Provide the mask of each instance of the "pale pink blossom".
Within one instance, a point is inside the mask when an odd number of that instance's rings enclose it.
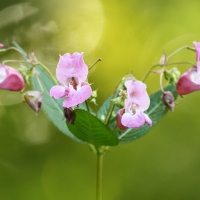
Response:
[[[86,81],[88,73],[88,68],[83,59],[83,53],[75,53],[71,55],[68,53],[61,56],[57,66],[56,73],[57,78],[61,85],[53,86],[50,91],[50,96],[55,97],[53,98],[58,99],[64,97],[63,106],[65,108],[69,108],[77,105],[83,102],[89,98],[92,93],[92,90],[90,86]]]
[[[132,128],[139,128],[145,124],[145,123],[149,125],[150,127],[152,124],[152,122],[148,115],[144,113],[148,108],[150,104],[150,99],[146,91],[146,85],[140,81],[136,81],[130,80],[125,82],[125,85],[127,89],[127,99],[125,99],[125,104],[124,108],[120,109],[117,114],[117,124],[120,129],[124,130],[127,128],[125,127]]]
[[[20,91],[25,87],[25,83],[22,75],[16,70],[15,69],[5,65],[1,64],[0,65],[0,89],[2,89],[14,91]]]

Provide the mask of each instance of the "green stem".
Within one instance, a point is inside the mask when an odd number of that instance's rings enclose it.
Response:
[[[168,56],[167,57],[168,59],[173,56],[180,51],[184,49],[186,49],[190,50],[195,51],[195,48],[193,48],[188,46],[184,46],[178,49],[174,52]]]
[[[54,76],[52,75],[50,71],[45,65],[40,62],[38,62],[37,64],[36,62],[36,66],[38,64],[39,65],[47,72],[54,82],[55,84],[59,84],[58,83]]]
[[[14,60],[5,60],[1,63],[4,64],[10,62],[19,63],[23,63],[30,64],[30,63],[26,61]]]
[[[102,61],[101,57],[100,59],[99,57],[98,60],[93,63],[89,68],[89,70],[94,66],[100,61]]]
[[[160,64],[156,64],[152,66],[147,72],[141,80],[142,82],[146,82],[144,81],[146,80],[148,76],[154,68],[158,66],[163,66]]]
[[[27,54],[15,47],[10,47],[6,49],[9,50],[14,50],[20,53],[25,56],[27,56]]]
[[[96,171],[97,169],[96,174],[96,200],[102,200],[102,177],[103,161],[103,155],[105,154],[98,152],[97,153],[97,166]]]

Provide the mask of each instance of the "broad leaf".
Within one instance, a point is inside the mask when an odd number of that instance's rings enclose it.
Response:
[[[104,146],[113,146],[118,144],[118,139],[116,135],[106,126],[97,118],[88,112],[84,110],[77,109],[75,112],[76,117],[75,120],[74,125],[72,124],[68,124],[68,126],[70,130],[75,136],[81,140],[94,145],[95,147]]]
[[[161,98],[162,92],[163,91],[158,91],[150,96],[150,105],[149,109],[145,112],[151,119],[153,123],[151,127],[145,124],[144,126],[138,129],[128,129],[124,132],[119,133],[118,136],[120,143],[130,142],[139,138],[148,132],[167,112],[169,110],[167,106],[163,104],[163,102]],[[171,91],[176,99],[178,95],[176,91],[175,86],[172,85],[165,88],[163,89],[166,91]]]

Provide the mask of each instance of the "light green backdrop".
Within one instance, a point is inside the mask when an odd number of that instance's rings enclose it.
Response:
[[[105,98],[113,91],[119,79],[127,73],[132,72],[137,79],[141,79],[147,69],[158,62],[164,50],[168,55],[181,46],[188,45],[193,46],[192,41],[200,41],[199,10],[200,2],[196,0],[187,1],[183,0],[162,0],[129,0],[125,1],[115,0],[75,0],[71,1],[55,0],[33,0],[27,1],[12,0],[0,2],[0,43],[10,46],[13,39],[28,52],[34,50],[38,59],[48,66],[54,75],[58,59],[60,54],[77,52],[84,52],[85,62],[90,66],[99,56],[104,60],[98,64],[90,72],[89,81],[94,89],[98,88],[98,104],[102,103]],[[91,200],[95,199],[95,157],[86,145],[76,143],[58,131],[41,112],[36,116],[33,111],[29,109],[27,105],[22,103],[20,94],[0,90],[0,199],[7,200]],[[200,200],[200,126],[199,122],[200,112],[199,102],[200,92],[197,92],[179,99],[174,113],[170,113],[149,133],[137,141],[111,148],[110,152],[105,156],[103,182],[103,196],[105,200],[189,200]],[[190,61],[195,62],[195,53],[186,50],[173,57],[172,61]],[[151,74],[147,81],[149,94],[159,89],[158,80],[158,75]],[[21,58],[15,53],[0,54],[0,60]],[[188,66],[180,66],[182,73]],[[14,68],[19,66],[15,63]]]

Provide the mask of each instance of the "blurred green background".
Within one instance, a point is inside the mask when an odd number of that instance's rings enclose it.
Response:
[[[141,79],[148,68],[159,61],[163,50],[169,55],[178,48],[185,45],[193,46],[192,41],[200,41],[200,27],[198,21],[200,14],[199,10],[200,2],[196,0],[162,0],[128,0],[124,1],[116,0],[75,0],[71,1],[65,0],[21,0],[8,0],[0,2],[0,42],[4,43],[6,47],[10,46],[13,39],[28,52],[34,51],[38,59],[48,66],[55,75],[55,70],[60,54],[78,52],[84,52],[84,60],[90,66],[99,56],[104,60],[99,63],[90,72],[89,81],[94,89],[98,88],[98,104],[100,105],[104,100],[114,89],[120,78],[127,73],[132,72],[137,79]],[[95,199],[95,176],[96,158],[86,145],[76,143],[57,130],[48,120],[42,110],[37,117],[26,104],[22,103],[20,94],[7,91],[0,91],[0,200],[74,200],[81,199],[86,200]],[[200,110],[199,103],[200,93],[196,92],[182,98],[178,98],[174,113],[168,113],[161,122],[142,138],[131,143],[121,145],[111,148],[110,152],[105,155],[103,179],[103,200],[189,200],[200,200],[200,126],[199,122]],[[171,61],[191,61],[195,63],[195,53],[185,50],[172,57]],[[158,75],[151,74],[147,81],[149,95],[159,89],[158,80]],[[0,61],[7,59],[22,59],[16,52],[10,52],[0,55]],[[183,72],[188,66],[181,65],[179,69]],[[18,63],[10,66],[18,67]]]

